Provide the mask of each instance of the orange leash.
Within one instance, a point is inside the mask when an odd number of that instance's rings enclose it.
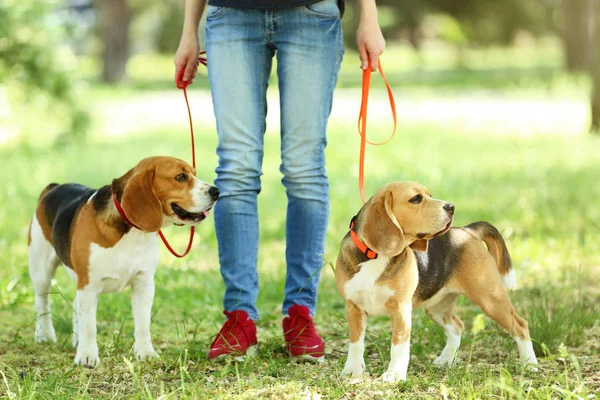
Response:
[[[192,80],[184,82],[182,78],[185,69],[182,69],[178,74],[176,85],[180,90],[182,88],[186,104],[188,115],[190,130],[192,158],[192,166],[196,168],[195,151],[195,146],[193,126],[192,117],[188,98],[186,89],[188,85],[192,83]],[[193,242],[195,228],[193,225],[190,229],[189,241],[186,249],[183,254],[178,254],[170,245],[161,230],[157,231],[164,244],[172,255],[179,258],[185,257],[190,252]],[[197,63],[207,66],[207,58],[201,56],[207,52],[201,52]]]
[[[386,78],[380,60],[378,63],[378,70],[384,80],[388,94],[394,124],[392,133],[389,138],[382,142],[376,143],[367,140],[367,114],[369,91],[372,71],[371,67],[363,70],[362,93],[362,97],[358,123],[358,131],[361,137],[359,161],[359,190],[362,201],[366,203],[364,188],[364,171],[365,151],[367,143],[372,145],[379,146],[388,143],[395,135],[397,124],[397,117],[394,97],[390,86]]]

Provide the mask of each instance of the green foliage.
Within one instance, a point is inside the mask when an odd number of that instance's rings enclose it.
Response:
[[[451,0],[425,0],[431,8],[448,14],[460,21],[471,43],[482,45],[497,44],[509,44],[514,38],[515,34],[521,30],[526,31],[536,36],[550,31],[545,19],[545,11],[542,1],[535,1],[507,0],[500,2],[492,0],[467,0],[458,2]]]
[[[164,2],[161,12],[162,17],[155,37],[156,47],[158,53],[167,54],[173,57],[177,49],[180,40],[184,17],[184,11],[180,4],[176,1]]]
[[[432,34],[439,35],[439,38],[453,42],[467,42],[473,45],[494,45],[511,43],[519,31],[526,31],[535,37],[552,31],[546,19],[546,10],[542,1],[507,0],[500,2],[493,0],[465,0],[461,1],[449,0],[377,0],[383,32],[388,40],[404,38],[416,47],[420,47],[420,42]],[[355,49],[356,44],[353,37],[358,21],[357,0],[349,0],[348,18],[345,22],[347,44]],[[425,22],[431,16],[441,14],[447,16],[437,21],[442,24],[436,29],[440,32],[428,32]]]
[[[5,0],[0,5],[0,82],[5,82],[11,99],[17,110],[22,107],[23,121],[39,108],[45,112],[44,124],[47,128],[50,120],[57,124],[59,132],[65,135],[67,140],[83,137],[89,125],[89,119],[87,113],[75,94],[73,66],[64,64],[75,64],[73,56],[58,45],[59,39],[64,39],[63,30],[54,25],[50,11],[55,10],[56,2],[49,0],[29,1]]]
[[[467,41],[467,36],[458,20],[446,14],[442,14],[437,16],[437,23],[439,27],[440,36],[442,39],[454,44],[465,44]]]
[[[554,288],[550,290],[541,290],[537,293],[533,292],[534,306],[529,314],[529,328],[536,333],[534,347],[536,353],[541,354],[559,351],[560,347],[566,345],[570,347],[584,345],[587,339],[586,330],[594,326],[598,318],[598,313],[593,312],[588,306],[589,299],[573,295],[573,290],[563,291],[562,297],[566,300],[557,304],[552,298],[560,293],[560,289]],[[582,293],[579,288],[576,293]]]

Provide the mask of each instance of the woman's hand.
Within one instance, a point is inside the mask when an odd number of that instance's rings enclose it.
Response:
[[[373,71],[377,70],[378,66],[378,57],[384,52],[386,44],[380,27],[378,21],[375,0],[361,0],[359,4],[360,14],[360,20],[357,32],[357,44],[360,56],[361,64],[361,68],[364,70],[370,66]]]
[[[197,35],[190,34],[182,36],[179,46],[174,59],[175,69],[175,80],[177,84],[178,76],[181,70],[185,69],[182,79],[185,82],[193,80],[196,74],[198,65],[199,45]]]

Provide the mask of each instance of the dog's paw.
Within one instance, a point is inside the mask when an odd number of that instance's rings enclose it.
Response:
[[[405,381],[406,379],[406,374],[401,374],[400,372],[392,371],[386,371],[381,377],[382,381],[386,383],[396,383],[400,381]]]
[[[433,364],[440,367],[452,367],[452,366],[454,362],[454,358],[452,357],[446,357],[442,355],[441,354],[438,358],[433,361]]]
[[[100,358],[99,358],[97,346],[93,347],[95,348],[90,347],[84,349],[78,348],[74,363],[78,365],[84,366],[89,368],[93,368],[97,366],[100,362]]]
[[[351,376],[357,376],[361,375],[365,373],[365,364],[363,360],[358,360],[353,362],[347,361],[343,370],[341,374],[342,377],[350,375]]]
[[[159,356],[156,352],[151,345],[150,346],[146,346],[138,348],[137,346],[134,346],[134,353],[137,360],[140,361],[151,360],[149,359],[159,358]]]
[[[533,372],[539,372],[538,366],[539,366],[537,359],[534,356],[532,359],[522,362],[523,367],[527,370]]]
[[[96,354],[83,354],[79,355],[79,353],[75,358],[75,364],[90,368],[95,368],[100,362],[99,356]]]
[[[37,325],[34,337],[35,342],[40,343],[52,342],[55,343],[57,342],[56,334],[53,326],[45,327],[45,328],[40,325]]]

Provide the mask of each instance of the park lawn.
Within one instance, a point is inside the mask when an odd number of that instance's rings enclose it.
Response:
[[[278,134],[274,131],[267,132],[262,193],[259,197],[261,224],[259,319],[258,324],[260,347],[258,357],[242,363],[208,361],[208,347],[223,320],[221,298],[224,287],[218,271],[217,249],[212,218],[199,227],[193,252],[183,260],[172,258],[161,245],[152,323],[153,339],[161,358],[144,364],[132,360],[133,326],[128,292],[101,296],[98,312],[98,335],[101,363],[94,371],[73,366],[74,350],[70,345],[71,304],[75,291],[63,268],[59,269],[52,289],[53,317],[59,343],[44,346],[33,342],[35,315],[27,267],[26,230],[40,191],[47,183],[74,181],[97,187],[126,172],[142,157],[161,154],[190,159],[186,133],[163,128],[119,138],[92,137],[87,144],[56,147],[29,145],[1,147],[0,234],[0,398],[284,398],[484,398],[495,396],[510,398],[588,398],[600,391],[600,291],[600,183],[600,140],[591,137],[474,135],[425,126],[400,126],[398,136],[387,146],[367,149],[367,194],[390,180],[417,180],[430,188],[434,196],[456,204],[456,227],[478,220],[489,220],[504,234],[516,268],[519,285],[511,295],[517,311],[528,320],[541,364],[539,372],[526,371],[518,363],[516,344],[476,307],[461,298],[458,312],[466,325],[457,363],[453,369],[441,369],[431,365],[445,344],[444,332],[419,310],[414,313],[408,381],[390,386],[377,379],[389,363],[390,320],[382,317],[369,319],[366,343],[367,376],[359,379],[339,379],[348,346],[343,302],[336,289],[333,274],[339,241],[348,230],[348,222],[361,206],[356,183],[358,138],[352,122],[332,121],[329,138],[328,164],[331,186],[331,213],[316,322],[327,343],[327,361],[321,365],[297,364],[288,359],[283,345],[280,314],[285,273],[284,252],[285,194],[280,183]],[[197,128],[198,177],[208,181],[214,179],[216,139],[211,127]],[[178,246],[184,246],[187,229],[171,228],[167,233]],[[387,126],[373,126],[372,133],[384,135]]]

